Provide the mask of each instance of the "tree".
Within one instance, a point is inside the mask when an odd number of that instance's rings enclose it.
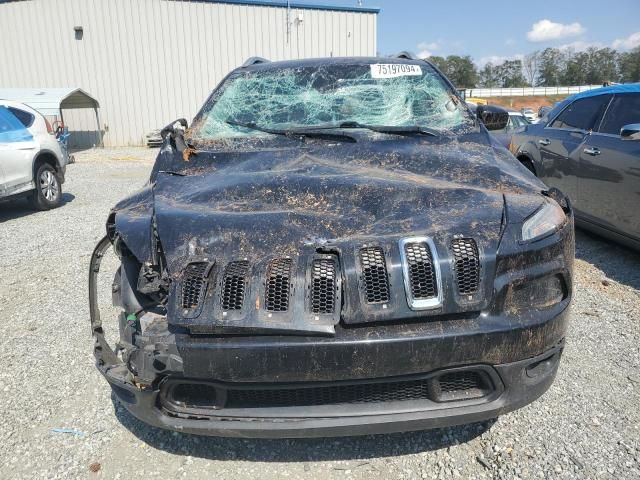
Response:
[[[561,84],[561,78],[562,74],[565,69],[565,59],[562,51],[556,48],[547,48],[540,54],[539,63],[539,72],[538,85],[543,86],[557,86]]]
[[[566,56],[565,68],[561,75],[559,85],[584,85],[586,82],[586,76],[585,67],[588,63],[589,57],[587,53],[583,52],[575,53],[569,52]]]
[[[518,59],[514,60],[507,60],[497,67],[499,81],[501,86],[504,88],[523,87],[527,85],[527,83],[522,73],[522,61]]]
[[[639,46],[630,51],[619,54],[618,61],[619,81],[624,82],[640,82],[640,46]]]
[[[527,81],[530,86],[534,86],[536,85],[539,72],[538,71],[538,65],[540,57],[540,51],[534,51],[524,57],[523,63],[523,67]]]
[[[448,72],[447,74],[455,86],[461,88],[471,88],[477,85],[479,78],[477,69],[470,56],[461,56],[453,55],[448,57],[447,56],[448,68]]]
[[[448,64],[447,59],[441,56],[432,56],[428,58],[428,59],[431,63],[437,67],[440,71],[446,74]]]
[[[487,63],[479,71],[469,56],[433,56],[428,59],[445,74],[457,88],[471,88],[477,85],[486,88],[496,87],[551,86],[559,86],[593,84],[601,84],[612,81],[629,82],[640,82],[640,46],[622,54],[610,48],[599,48],[591,47],[584,51],[577,52],[571,49],[547,48],[541,52],[535,51],[527,55],[521,60],[508,60],[498,65]]]
[[[585,77],[586,84],[602,84],[605,82],[617,80],[617,52],[609,48],[598,49],[594,47],[591,47],[586,50],[587,62],[584,67],[586,72]]]
[[[488,62],[479,73],[479,86],[487,88],[496,87],[500,87],[500,79],[498,75],[497,67],[490,62]]]
[[[444,73],[455,86],[459,88],[471,88],[476,86],[478,82],[478,71],[470,56],[463,56],[452,55],[445,57],[433,56],[428,59]]]

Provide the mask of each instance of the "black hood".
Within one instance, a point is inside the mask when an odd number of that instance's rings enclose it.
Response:
[[[426,236],[445,249],[455,234],[473,237],[484,256],[495,257],[507,211],[511,212],[509,222],[519,222],[542,204],[542,185],[504,149],[476,141],[481,133],[465,142],[450,138],[407,138],[350,143],[321,141],[290,148],[261,149],[254,151],[198,152],[187,160],[167,143],[160,154],[153,171],[150,187],[116,207],[116,227],[128,246],[141,262],[150,258],[152,215],[166,260],[169,275],[178,281],[187,264],[200,258],[221,265],[241,259],[253,265],[264,264],[278,257],[305,258],[316,253],[332,251],[342,257],[362,244],[387,241],[390,246],[405,237]],[[361,307],[350,310],[356,316]],[[343,309],[343,318],[350,313]]]
[[[160,155],[152,176],[158,232],[170,267],[176,267],[196,252],[219,256],[261,256],[276,251],[293,256],[303,243],[321,244],[332,241],[401,234],[435,234],[461,227],[484,230],[486,235],[497,239],[503,214],[504,195],[521,200],[535,209],[543,198],[538,194],[544,187],[504,151],[472,141],[461,142],[450,139],[403,140],[397,141],[380,141],[334,144],[327,142],[316,143],[308,148],[284,148],[254,151],[199,152],[186,162],[181,154],[165,148]]]

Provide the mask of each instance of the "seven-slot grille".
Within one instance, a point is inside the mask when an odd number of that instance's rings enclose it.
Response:
[[[292,262],[291,259],[285,258],[283,259],[276,259],[269,264],[267,274],[265,298],[265,307],[267,311],[283,312],[288,310],[289,304],[290,279]]]
[[[360,259],[367,303],[384,303],[388,302],[390,298],[390,294],[385,257],[382,248],[378,247],[367,247],[360,250]]]
[[[324,314],[333,313],[334,309],[336,282],[336,269],[334,260],[330,259],[317,259],[312,262],[311,283],[311,305],[312,313],[319,314]]]
[[[437,269],[437,260],[431,240],[423,237],[411,237],[400,242],[400,246],[408,301],[411,307],[419,309],[440,305],[442,300]],[[311,263],[309,308],[312,314],[334,314],[338,284],[336,260],[332,258],[316,258]],[[366,302],[371,304],[386,303],[390,301],[390,287],[384,251],[378,246],[360,248],[359,257],[362,275],[361,280],[364,290]],[[472,238],[457,238],[452,241],[451,246],[453,256],[454,278],[460,294],[470,295],[478,292],[480,280],[480,263],[478,247]],[[291,271],[293,263],[290,258],[274,259],[268,266],[265,284],[265,310],[275,312],[285,312],[289,310],[291,287]],[[223,311],[242,310],[247,292],[249,264],[246,260],[230,262],[225,268],[221,284],[220,301]],[[204,297],[207,281],[206,276],[207,262],[192,262],[185,267],[181,300],[182,308],[190,310],[197,308]]]
[[[416,300],[429,299],[437,297],[438,293],[436,274],[431,253],[427,242],[411,243],[405,243],[404,248],[405,256],[407,264],[409,277],[409,284],[411,292],[411,297]]]
[[[454,258],[454,268],[457,286],[459,293],[465,295],[470,295],[477,292],[479,285],[480,270],[479,253],[476,243],[473,239],[467,238],[453,239],[452,247]]]
[[[182,286],[182,307],[185,309],[193,309],[197,308],[204,293],[203,291],[205,284],[205,274],[207,266],[207,262],[196,262],[188,264],[184,271],[184,278]]]
[[[244,302],[246,287],[246,280],[249,264],[247,261],[235,261],[228,264],[224,272],[222,287],[222,309],[226,311],[233,310],[241,310]]]

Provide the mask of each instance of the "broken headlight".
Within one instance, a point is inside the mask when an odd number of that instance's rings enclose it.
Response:
[[[559,229],[563,225],[566,220],[566,215],[564,211],[557,202],[551,199],[547,199],[544,205],[525,221],[522,228],[522,241],[532,241],[540,239],[551,234]]]

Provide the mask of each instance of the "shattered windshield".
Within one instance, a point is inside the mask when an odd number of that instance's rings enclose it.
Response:
[[[288,130],[338,127],[342,124],[394,127],[416,126],[445,131],[467,123],[469,119],[448,86],[428,64],[340,64],[257,70],[237,73],[229,77],[209,100],[196,119],[190,133],[191,139],[204,141],[238,137],[271,135],[263,130]]]

